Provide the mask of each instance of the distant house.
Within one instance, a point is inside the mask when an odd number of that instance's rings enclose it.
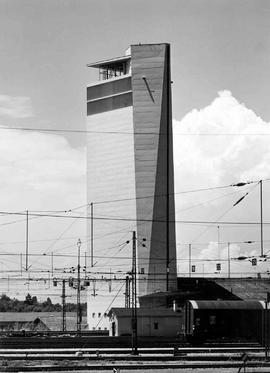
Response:
[[[42,312],[40,316],[41,320],[48,326],[51,331],[61,331],[62,329],[62,313],[60,312]],[[77,317],[76,312],[67,312],[66,315],[66,331],[76,331],[77,327]],[[88,330],[87,325],[86,316],[82,316],[81,330]]]
[[[151,309],[153,308],[137,308],[137,322],[138,336],[176,337],[178,333],[182,331],[183,319],[181,313],[175,312],[171,309],[159,308]],[[112,308],[108,314],[110,322],[110,336],[122,336],[131,335],[132,331],[132,310],[129,308]]]
[[[2,312],[0,315],[0,331],[23,331],[21,330],[30,331],[48,331],[49,329],[47,325],[37,316],[37,313],[27,313],[7,312]]]
[[[62,331],[62,316],[61,312],[0,312],[0,331],[18,331],[22,330],[29,331]],[[76,313],[72,312],[68,312],[66,315],[66,331],[75,331],[77,327]],[[86,317],[83,317],[81,326],[82,330],[86,330],[87,326]]]

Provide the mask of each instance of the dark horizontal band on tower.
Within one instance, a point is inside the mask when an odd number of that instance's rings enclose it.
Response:
[[[119,109],[126,107],[132,106],[133,102],[132,97],[132,92],[130,91],[131,92],[127,92],[103,98],[99,100],[95,100],[87,102],[87,116],[114,110]]]
[[[112,80],[102,81],[103,84],[99,84],[88,87],[87,88],[87,101],[91,101],[91,100],[103,98],[109,96],[117,95],[117,94],[126,92],[132,90],[131,81],[131,77],[129,76],[124,78]]]

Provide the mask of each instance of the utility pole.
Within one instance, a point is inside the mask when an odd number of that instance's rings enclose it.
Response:
[[[91,267],[93,267],[93,263],[94,247],[94,218],[93,213],[94,215],[93,207],[93,203],[92,201],[90,205],[91,207]]]
[[[79,238],[77,242],[78,253],[78,257],[77,274],[77,334],[80,335],[81,333],[81,313],[80,294],[81,286],[80,281],[80,255],[81,241]]]
[[[230,244],[228,241],[228,278],[230,278]]]
[[[268,308],[267,299],[265,302],[265,359],[267,362],[268,358]]]
[[[132,241],[133,245],[132,254],[132,354],[134,355],[138,355],[138,351],[137,346],[138,342],[137,333],[137,281],[136,274],[137,270],[136,259],[136,233],[137,232],[133,231]]]
[[[261,257],[265,256],[264,255],[263,240],[263,202],[262,185],[262,180],[260,180],[260,211],[260,225],[261,241]]]
[[[126,276],[125,283],[125,308],[130,308],[130,280],[129,276]]]
[[[53,255],[53,251],[51,254],[51,268],[52,278],[54,274],[54,267],[53,258],[54,260]]]
[[[85,261],[85,264],[84,268],[85,276],[84,276],[86,280],[87,266],[87,253],[85,250],[85,259],[84,257]]]
[[[189,277],[191,277],[191,244],[189,244]]]
[[[22,277],[22,271],[23,267],[21,266],[23,266],[22,261],[22,253],[20,253],[20,272]]]
[[[217,228],[218,238],[218,261],[220,261],[220,227],[218,224]]]
[[[62,330],[63,332],[66,331],[66,300],[65,302],[66,297],[65,288],[66,281],[64,278],[62,281]]]
[[[26,261],[25,270],[28,271],[28,254],[29,246],[28,248],[29,243],[28,234],[28,209],[26,212]]]

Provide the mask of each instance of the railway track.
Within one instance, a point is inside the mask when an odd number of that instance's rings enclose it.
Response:
[[[242,358],[243,353],[248,355],[247,367],[262,367],[270,372],[270,363],[264,361],[264,350],[258,343],[230,343],[222,342],[208,343],[201,347],[192,347],[186,343],[175,339],[139,338],[138,356],[131,355],[131,337],[126,337],[80,336],[82,337],[68,336],[47,337],[4,337],[0,339],[0,372],[34,372],[49,371],[53,372],[100,371],[113,371],[114,366],[121,371],[130,371],[134,372],[143,370],[151,372],[164,371],[169,369],[178,371],[192,369],[205,369],[207,373],[209,369],[233,369],[239,369],[243,363]]]
[[[19,336],[21,337],[0,337],[0,348],[5,349],[19,349],[28,348],[26,349],[38,348],[42,349],[47,348],[60,348],[64,349],[71,348],[95,348],[93,349],[110,348],[112,345],[116,348],[131,348],[131,337],[127,336],[123,337],[95,336],[61,336],[25,337]],[[138,337],[138,346],[145,348],[161,348],[159,347],[168,348],[172,348],[181,346],[186,347],[190,347],[190,345],[182,339],[172,338],[142,337]],[[204,347],[210,347],[214,346],[223,347],[255,347],[260,345],[257,343],[242,343],[244,342],[236,343],[231,343],[219,341],[220,342],[214,341],[216,342],[204,344]]]
[[[138,361],[149,362],[153,361],[160,362],[178,362],[182,361],[184,362],[191,361],[195,362],[200,361],[215,361],[213,362],[222,361],[226,361],[230,362],[235,361],[241,361],[241,354],[233,353],[235,354],[207,354],[199,355],[189,354],[174,356],[170,355],[164,356],[165,355],[152,356],[148,355],[148,356],[117,355],[95,356],[88,354],[82,354],[79,358],[77,355],[65,354],[5,354],[0,355],[0,359],[7,361],[9,360],[13,361],[17,360],[20,361],[25,360],[42,361],[46,360],[55,361],[61,361],[65,360],[74,361],[81,361],[86,360],[90,362],[102,362],[108,359],[115,361],[123,361],[140,362]],[[262,354],[251,354],[247,356],[249,361],[264,361],[266,357]]]
[[[182,356],[190,354],[226,354],[256,353],[264,353],[264,348],[259,346],[249,347],[242,346],[234,347],[220,347],[210,346],[208,347],[170,347],[164,348],[160,347],[152,348],[138,348],[139,355],[157,355]],[[72,355],[80,353],[84,355],[86,354],[90,356],[109,355],[115,356],[120,355],[128,355],[132,352],[131,348],[79,348],[51,348],[41,349],[37,348],[27,349],[0,349],[0,356],[7,355],[42,355],[46,354],[57,355]]]
[[[85,363],[78,363],[62,362],[61,365],[57,365],[48,363],[44,364],[26,365],[20,364],[16,366],[10,366],[8,365],[0,367],[0,372],[14,372],[12,373],[21,372],[61,372],[77,372],[82,371],[86,372],[93,371],[111,371],[121,372],[130,371],[134,372],[141,371],[146,372],[148,371],[157,373],[156,372],[165,370],[165,372],[169,371],[184,372],[192,372],[196,373],[198,369],[201,373],[204,369],[206,373],[220,371],[221,372],[236,372],[244,365],[240,362],[232,362],[234,361],[226,362],[221,361],[219,362],[196,362],[192,361],[183,363],[183,362],[125,362],[112,361],[108,362],[105,362],[101,364],[99,362]],[[246,364],[246,371],[251,372],[259,372],[270,372],[270,362],[250,362]]]
[[[233,347],[212,347],[189,348],[188,347],[172,348],[138,348],[139,355],[135,356],[131,354],[131,349],[123,348],[106,348],[98,350],[92,348],[76,349],[78,348],[60,349],[0,349],[0,372],[29,372],[33,371],[37,372],[46,371],[56,372],[61,371],[69,372],[74,371],[112,371],[115,366],[119,371],[132,370],[135,372],[140,370],[149,371],[153,371],[169,369],[178,371],[192,369],[239,369],[243,364],[243,353],[247,357],[246,362],[246,367],[257,369],[262,368],[269,372],[270,370],[270,362],[266,361],[263,348],[258,346],[250,347],[243,346]]]

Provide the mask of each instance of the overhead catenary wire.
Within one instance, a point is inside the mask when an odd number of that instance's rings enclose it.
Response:
[[[28,131],[36,132],[67,133],[79,133],[84,134],[84,133],[108,135],[155,135],[159,136],[162,135],[167,136],[167,133],[158,132],[150,131],[130,132],[118,131],[99,131],[83,129],[77,129],[55,128],[46,128],[38,127],[40,128],[35,127],[31,128],[32,127],[8,126],[0,126],[0,130]],[[270,135],[270,132],[253,132],[255,133],[249,132],[210,132],[190,132],[192,131],[184,132],[174,132],[174,136],[234,136],[266,136]]]
[[[76,208],[70,209],[67,211],[70,212],[72,210],[78,209],[83,207],[84,205],[80,206]],[[238,185],[242,183],[238,183],[239,184],[231,184],[231,186],[241,186],[243,185]],[[254,183],[252,182],[248,182],[248,184]],[[247,183],[243,183],[241,184],[245,185]]]
[[[62,210],[64,213],[68,212],[70,217],[74,219],[76,219],[80,218],[85,219],[84,215],[80,217],[71,215],[70,212],[71,212],[77,209],[83,208],[86,205],[82,205],[78,207],[76,207],[73,209],[66,210]],[[158,220],[160,219],[155,220],[149,219],[132,219],[132,220],[132,221],[139,222],[141,221],[141,223],[151,221],[159,221],[163,223],[164,223],[164,220]],[[260,224],[256,222],[224,222],[224,224],[233,224],[237,225],[242,224]],[[58,214],[59,209],[56,214],[38,214],[38,216],[31,216],[31,218],[47,217],[45,216],[47,215],[51,215],[48,217],[56,217],[56,215],[60,215],[62,214]],[[205,224],[205,222],[198,222],[192,221],[186,222],[188,221],[182,221],[184,225],[185,224],[198,224],[200,223]],[[106,220],[110,220],[112,221],[116,219],[119,220],[123,220],[116,217],[114,218],[109,218],[96,216],[97,219],[101,218],[103,220],[102,218],[106,218]],[[185,193],[198,191],[202,191],[202,188],[197,190],[195,190],[180,192],[181,193]],[[204,188],[203,190],[212,190],[212,188]],[[237,185],[231,184],[231,185],[227,187],[234,187]],[[102,203],[107,203],[106,201],[102,201]],[[25,213],[21,213],[21,215],[25,215]],[[182,222],[180,221],[179,221],[175,220],[175,222]],[[214,187],[217,188],[224,188],[222,187]],[[265,222],[266,225],[270,223]],[[150,196],[146,196],[147,199]],[[66,215],[62,216],[66,218]],[[214,222],[210,222],[211,225]],[[59,249],[63,251],[63,248]],[[249,182],[252,183],[256,183],[254,182]],[[129,222],[131,219],[128,219]],[[219,222],[219,224],[223,224],[221,223]],[[30,211],[29,216],[31,213]],[[61,216],[58,217],[61,218]],[[126,218],[123,219],[126,220]],[[208,221],[207,224],[209,223]],[[70,247],[72,246],[71,244]]]
[[[9,277],[5,276],[7,277],[1,277],[0,280],[1,281],[9,280],[12,285],[14,279],[15,282],[19,281],[26,282],[30,282],[33,286],[34,284],[38,285],[39,283],[43,283],[49,279],[45,278],[41,278],[37,279],[33,278],[13,278]],[[161,278],[161,277],[157,279],[153,278],[152,278],[148,280],[153,283],[157,282],[159,283],[163,281],[165,282],[167,278]],[[109,280],[115,283],[120,283],[125,281],[126,277],[120,277],[118,278]],[[241,272],[239,270],[232,272],[234,273],[249,274],[253,274],[254,276],[254,272],[250,271],[241,271]],[[95,280],[94,278],[95,283],[106,283],[104,279],[96,278]],[[260,269],[260,273],[268,274],[270,277],[270,271],[266,269],[262,269],[262,272]],[[142,282],[146,281],[145,280],[144,278],[138,278],[137,281]],[[209,272],[207,273],[213,276],[214,272]],[[188,272],[184,271],[179,272],[182,273],[188,274]],[[159,274],[153,273],[152,276],[157,275]],[[71,296],[75,297],[75,293]],[[227,259],[223,261],[226,263]],[[70,290],[73,292],[74,288]],[[98,294],[99,297],[102,294]],[[87,296],[85,293],[85,297]],[[248,262],[250,262],[249,259]],[[105,296],[107,296],[106,293]],[[108,278],[107,281],[108,283]]]
[[[54,242],[50,244],[47,248],[42,254],[42,255],[46,255],[47,254],[49,250],[51,250],[58,241],[58,240],[62,238],[65,233],[70,230],[70,229],[77,221],[76,219],[72,221],[62,232],[54,241]],[[32,262],[32,268],[37,262],[38,261],[33,261],[35,262]],[[54,254],[55,256],[55,253]]]
[[[42,217],[46,217],[57,216],[62,213],[69,213],[88,206],[90,203],[82,205],[73,208],[62,210],[31,210],[32,215],[31,219],[34,219]],[[249,181],[245,183],[237,183],[221,186],[209,187],[183,191],[179,192],[172,193],[170,194],[177,195],[191,193],[206,191],[210,191],[216,189],[220,189],[232,187],[243,186],[240,184],[250,184],[259,182],[260,180],[254,181]],[[135,197],[119,199],[108,200],[100,201],[95,202],[94,204],[100,204],[118,202],[151,198],[156,197],[163,197],[167,194],[161,194],[157,195],[155,194],[153,195],[143,196],[139,197]],[[24,218],[20,220],[18,220],[0,224],[0,226],[5,225],[13,224],[21,222],[24,222]],[[9,214],[24,215],[24,213],[20,213],[18,212],[14,213],[5,211],[6,212],[0,212],[0,215],[4,216]],[[270,181],[270,178],[261,180],[265,182]],[[192,206],[186,209],[194,208]],[[215,197],[218,199],[223,197]],[[198,205],[194,205],[195,208]],[[106,219],[109,220],[109,218]]]
[[[116,294],[115,295],[111,302],[110,303],[105,311],[106,314],[110,308],[117,298],[119,296],[120,292],[123,288],[125,284],[125,282],[123,282],[123,283]],[[104,316],[104,314],[103,314],[101,319],[98,322],[96,326],[97,327],[101,321],[101,320]]]
[[[209,187],[194,189],[186,190],[178,192],[171,193],[155,194],[146,196],[134,197],[118,199],[107,200],[99,201],[95,201],[94,203],[95,205],[100,204],[118,202],[120,202],[132,200],[137,200],[150,198],[157,197],[164,197],[168,195],[177,195],[193,193],[208,191],[211,191],[217,189],[223,189],[233,187],[238,187],[242,186],[241,183],[231,183],[233,184],[229,184],[220,186]],[[248,181],[243,184],[252,184],[257,183],[261,180],[253,180],[255,181]],[[270,177],[262,180],[263,181],[265,182],[270,181]]]
[[[240,184],[252,184],[257,183],[261,180],[257,180],[255,181],[250,181],[243,183],[230,184],[228,185],[211,187],[203,188],[196,189],[173,193],[174,195],[181,194],[197,192],[212,190],[217,189],[221,189],[231,187],[243,186]],[[29,210],[30,217],[54,217],[86,219],[90,219],[89,217],[85,216],[64,215],[57,213],[39,213]],[[94,204],[99,204],[115,202],[120,202],[130,200],[142,199],[147,198],[154,197],[165,196],[165,194],[155,195],[127,198],[110,200],[98,201]],[[94,219],[105,220],[116,220],[139,221],[139,220],[143,221],[147,221],[147,219],[132,219],[117,217],[95,216],[94,215]],[[23,212],[0,211],[0,215],[19,215],[23,216],[27,213]],[[90,204],[86,204],[71,209],[65,210],[61,210],[69,213],[78,209],[88,206]],[[270,178],[262,180],[265,181],[269,181]],[[152,222],[153,220],[148,219]]]
[[[222,218],[229,212],[239,203],[248,195],[250,191],[244,195],[244,196],[237,200],[238,201],[231,206],[224,212],[216,218],[216,225],[217,223],[219,228],[220,224],[220,219]],[[192,243],[199,238],[204,234],[205,234],[209,227],[207,227],[190,242]],[[251,191],[255,189],[256,188],[251,188],[250,187]],[[219,250],[219,246],[218,244],[218,248]],[[255,187],[257,185],[256,183]]]
[[[102,255],[104,256],[97,255],[96,258],[105,259],[129,260],[130,260],[130,256],[120,256],[116,257],[111,255]],[[62,258],[74,258],[78,257],[74,254],[56,254],[53,256],[57,257]],[[0,253],[0,256],[18,256],[21,254],[15,253]],[[162,258],[159,256],[155,257],[153,257],[153,260],[163,262],[161,261],[166,261],[166,258]],[[216,258],[206,259],[202,258],[198,258],[198,260],[205,261],[212,261],[219,260]],[[177,258],[176,261],[179,262],[189,260],[189,258]],[[41,254],[35,254],[31,253],[33,254],[29,254],[29,256],[35,256],[33,257],[44,256]],[[139,259],[143,260],[147,260],[146,261],[150,258],[146,257],[142,257]],[[96,273],[93,271],[87,271],[85,272],[91,274]],[[103,263],[102,265],[98,265],[94,267],[104,267]],[[33,273],[38,270],[32,270],[29,272]],[[266,256],[268,257],[264,257],[264,259],[270,259],[270,257]],[[47,271],[42,271],[47,273],[51,271],[49,270],[45,270]],[[117,266],[121,266],[120,262],[119,264],[114,265]],[[17,271],[18,272],[20,270],[14,270],[15,272]],[[110,264],[111,267],[114,264]],[[67,269],[65,273],[68,273]],[[227,260],[226,258],[223,260]],[[126,264],[122,264],[125,265],[126,267]],[[64,272],[59,271],[62,273]],[[254,254],[253,257],[255,257]],[[258,257],[260,257],[259,254]]]
[[[118,217],[112,218],[94,216],[94,220],[112,220],[116,221],[145,222],[155,222],[166,223],[166,220],[154,219],[145,219],[141,218],[137,219],[133,218],[116,218]],[[89,220],[90,218],[86,216],[61,215],[55,214],[40,214],[29,212],[29,216],[35,216],[55,218],[78,219]],[[194,224],[203,224],[216,225],[217,221],[197,220],[169,220],[170,223]],[[257,225],[261,223],[255,222],[245,221],[247,222],[239,221],[218,221],[219,225],[220,224],[227,225]],[[1,211],[0,213],[8,215],[18,215],[25,216],[26,213],[17,212]],[[263,225],[270,225],[270,222],[264,222]]]

